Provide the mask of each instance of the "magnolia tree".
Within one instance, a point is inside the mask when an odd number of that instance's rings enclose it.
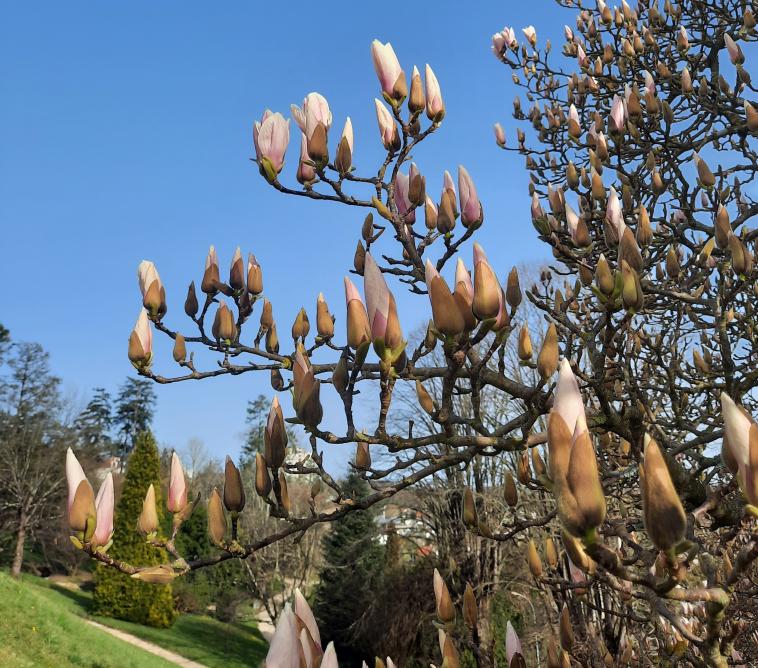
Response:
[[[345,307],[336,319],[320,295],[316,305],[314,334],[304,309],[280,342],[273,306],[264,296],[261,264],[236,252],[226,281],[212,246],[198,288],[191,282],[183,307],[191,326],[183,331],[168,323],[166,294],[153,262],[142,262],[138,272],[143,308],[129,342],[129,358],[140,374],[161,384],[265,371],[275,392],[292,392],[295,417],[310,439],[310,458],[286,463],[285,416],[275,397],[265,430],[265,450],[257,455],[255,487],[278,526],[268,535],[239,536],[238,519],[246,504],[239,470],[228,461],[224,489],[208,499],[209,533],[219,553],[189,562],[174,547],[174,536],[192,510],[179,460],[173,461],[167,506],[174,516],[172,535],[160,536],[150,492],[137,529],[171,556],[169,563],[147,568],[108,557],[111,488],[95,495],[74,460],[69,461],[69,514],[74,544],[94,559],[139,579],[159,583],[228,559],[251,557],[264,546],[386,499],[428,477],[482,458],[507,456],[518,464],[502,483],[508,509],[493,513],[477,491],[463,490],[461,517],[471,532],[492,540],[519,542],[552,623],[535,646],[521,645],[511,627],[506,642],[509,665],[523,665],[754,665],[758,658],[750,630],[757,616],[753,563],[758,555],[758,427],[751,416],[758,408],[757,285],[753,257],[758,233],[747,225],[758,209],[753,198],[758,124],[744,52],[755,39],[755,19],[746,0],[655,2],[586,8],[569,0],[558,0],[573,13],[559,57],[531,26],[518,33],[509,27],[492,37],[494,55],[507,66],[528,103],[514,99],[514,117],[528,127],[508,141],[500,124],[494,127],[498,147],[521,155],[529,171],[532,223],[556,260],[535,285],[523,292],[515,269],[501,284],[482,247],[473,242],[473,277],[462,254],[485,217],[470,173],[460,166],[457,182],[445,171],[441,194],[427,191],[425,175],[409,158],[443,122],[446,107],[432,68],[407,76],[389,43],[370,47],[383,98],[374,100],[384,160],[370,171],[353,165],[354,136],[349,117],[337,139],[328,102],[316,92],[290,110],[300,139],[291,173],[283,171],[292,127],[282,114],[266,111],[254,128],[255,157],[262,178],[281,193],[365,209],[351,273],[363,279],[363,297],[351,278],[345,278]],[[477,630],[485,614],[472,587],[452,587],[434,577],[442,663],[454,667],[465,650],[481,665],[492,665],[491,640]],[[333,648],[323,655],[318,630],[302,599],[282,613],[266,664],[272,666],[337,664]],[[374,490],[367,497],[351,498],[323,465],[322,447],[355,442],[354,466]],[[432,320],[419,346],[407,348],[393,294],[405,288],[429,303]],[[397,384],[412,383],[429,420],[425,427],[388,420]],[[355,428],[352,403],[359,387],[377,388],[377,428],[370,433]],[[157,371],[151,348],[154,329],[173,340],[177,375]],[[322,427],[321,391],[339,395],[347,428],[339,434]],[[313,479],[308,512],[292,509],[285,473]],[[512,373],[503,361],[511,336],[527,373]],[[498,424],[483,415],[494,393],[509,407]],[[549,509],[519,501],[519,486],[545,493]],[[543,315],[542,332],[529,332],[523,296]],[[218,354],[218,366],[199,369],[190,348]],[[426,363],[435,347],[442,363]]]

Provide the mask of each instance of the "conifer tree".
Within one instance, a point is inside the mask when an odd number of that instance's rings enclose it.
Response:
[[[116,508],[113,545],[109,553],[113,558],[125,560],[138,566],[153,565],[165,562],[167,557],[163,551],[153,547],[135,529],[145,495],[150,483],[154,486],[159,519],[162,519],[163,509],[160,479],[160,458],[154,437],[149,431],[143,431],[137,437],[129,459],[122,493]],[[166,627],[172,625],[175,615],[171,585],[159,585],[142,582],[120,572],[100,566],[97,571],[94,603],[95,613],[156,627]]]
[[[358,623],[369,609],[377,579],[381,577],[384,567],[385,549],[378,543],[378,533],[373,514],[369,511],[357,511],[348,514],[335,523],[323,540],[323,566],[313,608],[322,634],[322,642],[334,641],[342,665],[360,665],[362,659],[368,660],[373,657],[373,642],[379,639],[358,637],[355,632]],[[370,491],[366,482],[352,472],[345,482],[345,487],[356,500],[363,497]]]

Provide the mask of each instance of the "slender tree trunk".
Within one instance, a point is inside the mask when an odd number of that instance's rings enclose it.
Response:
[[[19,514],[19,522],[16,537],[16,543],[14,552],[14,556],[11,568],[11,576],[17,579],[20,577],[23,560],[28,520],[25,512],[21,511]]]

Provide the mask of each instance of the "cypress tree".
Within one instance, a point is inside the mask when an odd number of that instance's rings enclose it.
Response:
[[[374,518],[370,511],[352,511],[333,524],[330,531],[323,539],[323,553],[324,565],[320,573],[320,583],[316,591],[313,609],[319,624],[323,642],[334,641],[342,665],[361,665],[362,658],[368,661],[374,656],[374,646],[379,639],[374,632],[370,637],[356,629],[365,628],[360,622],[367,613],[374,597],[374,587],[383,572],[385,551],[378,541],[378,533]],[[345,481],[345,487],[354,498],[361,498],[370,491],[366,482],[353,473]]]
[[[146,492],[150,484],[154,486],[159,520],[163,517],[162,491],[160,480],[160,459],[154,438],[148,430],[137,434],[132,452],[129,458],[122,493],[116,508],[113,541],[109,554],[114,557],[138,566],[155,565],[166,561],[166,552],[150,546],[136,530],[136,524],[141,511]],[[98,566],[94,596],[95,613],[156,627],[168,627],[174,622],[175,614],[171,585],[156,585],[143,582],[110,568]]]

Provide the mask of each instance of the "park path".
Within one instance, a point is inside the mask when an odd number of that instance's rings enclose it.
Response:
[[[85,620],[88,624],[101,630],[119,639],[173,663],[184,668],[208,668],[203,664],[193,661],[151,642],[143,640],[131,634],[104,625],[92,620]]]

